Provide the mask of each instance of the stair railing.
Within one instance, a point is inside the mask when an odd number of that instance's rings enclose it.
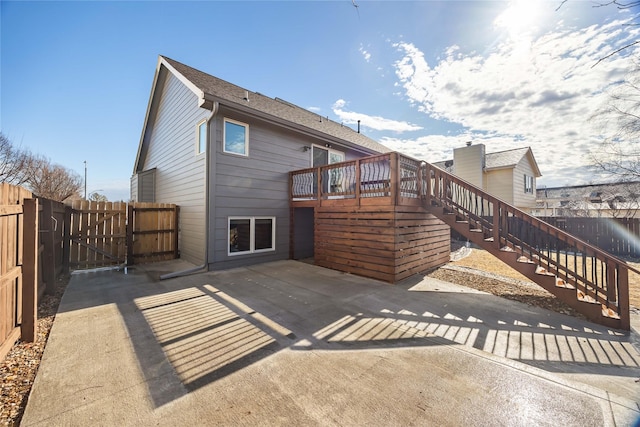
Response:
[[[482,234],[486,243],[500,250],[513,251],[541,268],[543,274],[556,275],[562,285],[575,288],[579,299],[593,303],[602,304],[602,315],[620,319],[621,329],[630,328],[628,278],[629,270],[637,271],[624,262],[595,247],[492,196],[475,186],[441,169],[423,162],[421,175],[423,180],[424,198],[428,207],[439,207],[469,223],[469,229]]]

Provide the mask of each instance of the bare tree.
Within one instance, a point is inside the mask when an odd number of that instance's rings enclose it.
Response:
[[[88,199],[91,201],[102,202],[107,202],[108,200],[108,198],[104,195],[97,192],[93,192],[89,195]]]
[[[604,189],[602,195],[603,202],[608,208],[611,217],[618,218],[635,218],[640,209],[640,182],[631,182],[633,183],[620,184],[616,186],[607,188]]]
[[[625,82],[615,87],[609,95],[608,103],[598,110],[592,119],[600,129],[604,136],[602,142],[598,148],[590,153],[591,160],[594,166],[621,181],[638,180],[640,176],[640,146],[638,142],[640,138],[640,66],[636,64],[635,70],[628,76]]]
[[[630,10],[632,11],[640,6],[640,0],[607,0],[605,1],[595,1],[591,6],[595,8],[606,7],[614,7],[620,10]],[[598,59],[598,61],[592,65],[592,68],[596,66],[601,62],[626,50],[636,45],[640,44],[640,40],[635,40],[615,49],[606,55]],[[570,0],[561,0],[556,10],[557,11]],[[624,25],[630,27],[635,27],[639,25],[637,22],[632,22]]]
[[[12,143],[4,134],[0,133],[0,182],[6,182],[13,185],[21,185],[25,183],[27,179],[28,173],[32,166],[32,156],[28,151],[17,148]]]
[[[31,170],[27,179],[26,183],[30,190],[38,196],[58,201],[63,201],[74,195],[79,195],[83,182],[81,176],[73,171],[57,164],[53,164],[45,157],[39,156],[34,158],[35,167]]]

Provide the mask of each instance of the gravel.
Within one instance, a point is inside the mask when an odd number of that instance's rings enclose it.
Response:
[[[35,378],[44,349],[61,299],[69,279],[68,277],[61,277],[57,282],[53,295],[44,295],[39,302],[37,327],[38,331],[36,341],[31,343],[18,341],[0,364],[0,426],[15,426],[19,425],[31,387]]]

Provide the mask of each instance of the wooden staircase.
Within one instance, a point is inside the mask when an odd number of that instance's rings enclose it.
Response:
[[[572,236],[492,196],[480,189],[430,164],[423,163],[419,174],[425,206],[429,211],[471,242],[484,249],[552,294],[592,321],[613,328],[630,330],[628,278],[629,269],[635,271],[624,262],[595,247]]]

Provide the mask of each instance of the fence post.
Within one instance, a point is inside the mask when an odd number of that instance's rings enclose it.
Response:
[[[21,333],[21,339],[26,342],[31,342],[35,341],[37,334],[37,317],[38,255],[39,249],[38,228],[38,200],[34,198],[24,200],[24,211],[23,215],[24,221],[23,234],[24,244],[23,242],[22,286],[22,310]]]
[[[52,201],[48,199],[38,199],[42,204],[42,215],[40,223],[40,236],[42,240],[44,256],[42,260],[42,277],[45,284],[45,293],[49,295],[53,294],[55,291],[55,254],[54,233],[52,221],[53,216]]]
[[[134,255],[133,244],[133,240],[134,232],[133,234],[134,220],[134,208],[132,203],[127,204],[126,232],[126,248],[127,252],[126,261],[126,265],[130,266],[134,264],[133,253]]]
[[[179,206],[176,205],[175,208],[174,213],[175,211],[174,218],[174,231],[175,229],[174,236],[174,249],[173,247],[174,253],[174,258],[177,259],[179,258],[179,247],[178,243],[179,223]],[[208,239],[209,235],[204,241],[208,242],[209,238]],[[205,263],[208,263],[208,260],[205,260]]]
[[[72,208],[69,206],[65,206],[65,210],[63,224],[63,252],[62,257],[63,267],[63,271],[64,275],[69,274],[70,266],[70,258],[71,236],[71,222]]]

